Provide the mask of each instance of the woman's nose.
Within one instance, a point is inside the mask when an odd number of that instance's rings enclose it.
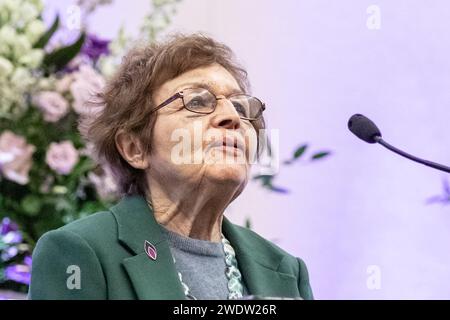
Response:
[[[240,129],[240,119],[239,115],[233,105],[229,100],[225,99],[219,99],[218,104],[215,111],[213,115],[212,123],[215,127],[229,129]]]

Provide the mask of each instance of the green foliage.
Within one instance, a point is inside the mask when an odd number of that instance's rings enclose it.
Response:
[[[253,179],[261,182],[262,187],[269,190],[273,192],[281,193],[285,194],[289,192],[289,190],[285,188],[274,185],[274,181],[277,174],[272,175],[257,175],[253,177]],[[308,144],[305,143],[296,148],[293,153],[291,158],[281,162],[285,165],[291,165],[296,162],[298,162],[306,155],[306,151],[309,149]],[[329,151],[320,151],[312,154],[309,159],[310,161],[314,161],[328,157],[332,153]]]
[[[294,159],[300,158],[304,153],[306,150],[308,146],[309,145],[305,144],[301,146],[296,150],[295,149],[294,155]]]
[[[314,154],[311,158],[311,160],[316,160],[321,159],[331,154],[329,153],[331,152],[326,151],[324,152],[319,152]]]
[[[60,70],[66,66],[71,60],[77,56],[80,51],[82,47],[86,37],[83,32],[79,37],[74,43],[70,45],[56,50],[50,53],[44,57],[43,66],[44,70],[48,73],[56,72]]]
[[[308,144],[304,144],[295,149],[295,150],[292,157],[289,159],[284,161],[283,164],[288,165],[290,165],[294,163],[294,162],[298,162],[305,154],[308,148]],[[308,160],[313,161],[324,158],[330,155],[332,153],[329,151],[320,151],[313,153],[313,155]]]
[[[44,162],[36,161],[30,172],[30,183],[25,187],[4,179],[0,181],[0,186],[3,191],[0,195],[0,216],[8,216],[19,224],[27,239],[33,245],[42,234],[49,230],[59,227],[80,217],[96,211],[104,210],[113,204],[112,202],[104,201],[99,198],[92,184],[81,185],[80,181],[86,180],[86,175],[93,166],[93,160],[83,156],[73,171],[68,175],[62,175],[52,171]],[[47,191],[41,190],[42,183],[50,177],[54,182]],[[37,157],[43,157],[44,148],[49,144],[44,144],[36,153]]]
[[[87,36],[84,30],[73,43],[67,46],[60,47],[45,55],[40,66],[29,73],[50,83],[50,87],[43,89],[37,87],[32,91],[25,92],[20,114],[12,116],[6,112],[0,118],[0,134],[9,131],[24,140],[27,145],[33,146],[32,165],[28,172],[28,180],[24,185],[9,179],[0,171],[0,218],[8,217],[17,223],[26,242],[33,248],[36,242],[43,233],[95,212],[105,210],[113,205],[117,200],[117,195],[108,190],[106,196],[99,193],[103,190],[90,179],[93,173],[102,178],[106,171],[85,153],[79,153],[87,148],[77,129],[79,114],[72,108],[58,121],[49,122],[45,120],[42,111],[31,98],[38,90],[57,91],[51,80],[60,79],[68,72],[65,68],[74,58],[80,55]],[[153,0],[153,12],[146,16],[142,30],[147,33],[147,38],[152,39],[167,26],[179,0]],[[79,154],[78,163],[66,174],[59,173],[47,164],[46,157],[52,143],[59,143],[64,141],[70,142]],[[57,14],[52,24],[33,44],[33,48],[44,49],[61,27],[61,21]],[[70,105],[74,100],[69,90],[62,96]],[[98,66],[93,62],[91,66],[94,70]],[[95,70],[101,78],[101,70]]]
[[[41,37],[34,45],[34,48],[44,48],[49,41],[53,35],[57,30],[60,22],[59,15],[57,15],[52,25]]]
[[[252,227],[251,222],[251,221],[248,217],[245,221],[245,226],[247,229],[251,229],[251,225]]]

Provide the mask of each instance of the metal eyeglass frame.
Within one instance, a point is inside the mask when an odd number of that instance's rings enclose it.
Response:
[[[196,89],[202,89],[208,91],[211,95],[215,97],[216,102],[212,111],[208,112],[201,112],[190,109],[185,104],[183,91],[179,91],[153,109],[150,113],[153,113],[174,101],[178,99],[181,99],[183,103],[183,107],[191,112],[201,114],[210,114],[214,112],[217,106],[217,101],[223,99],[228,99],[234,96],[244,96],[251,97],[255,99],[261,103],[261,109],[259,115],[255,118],[251,118],[239,116],[242,119],[252,121],[256,121],[260,119],[265,109],[265,104],[259,99],[255,97],[248,95],[239,93],[235,94],[222,98],[218,98],[212,93],[208,90],[204,88],[187,88],[183,90]]]

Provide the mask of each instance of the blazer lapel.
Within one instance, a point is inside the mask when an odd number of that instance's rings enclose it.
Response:
[[[116,219],[118,227],[118,238],[120,243],[132,253],[132,256],[123,260],[123,264],[139,299],[145,300],[154,299],[172,299],[177,300],[185,298],[167,241],[164,238],[159,225],[154,217],[143,196],[125,196],[119,203],[110,209]],[[157,253],[156,260],[151,259],[145,252],[145,241],[149,242],[155,246]]]
[[[156,261],[150,260],[146,253],[144,252],[133,257],[128,258],[123,261],[123,264],[130,278],[139,299],[144,300],[181,300],[186,299],[179,280],[177,276],[177,272],[174,265],[166,262],[158,261],[163,259],[169,262],[172,258],[169,248],[165,248],[166,245],[161,244],[156,246],[158,253],[158,257]]]
[[[270,269],[258,262],[250,255],[241,253],[237,258],[239,267],[241,271],[246,284],[251,295],[263,297],[271,297],[275,298],[280,297],[286,297],[295,298],[300,297],[298,290],[298,286],[296,278],[290,275],[278,272],[276,270]]]
[[[123,260],[123,264],[139,299],[164,299],[183,300],[185,296],[173,260],[168,243],[163,236],[161,229],[143,196],[125,196],[119,203],[110,209],[116,219],[118,227],[118,240],[132,255]],[[277,271],[283,257],[258,239],[249,236],[231,223],[228,219],[224,218],[223,223],[223,232],[235,249],[237,261],[247,287],[252,295],[267,297],[299,297],[297,279],[293,276]],[[146,253],[144,247],[146,240],[155,246],[157,253],[157,260],[152,260]]]
[[[300,297],[297,280],[294,276],[276,271],[284,257],[265,245],[260,239],[253,239],[242,232],[227,219],[224,218],[222,227],[224,235],[227,237],[235,250],[239,268],[241,272],[247,287],[251,295],[255,295],[263,297],[283,297],[298,298]]]

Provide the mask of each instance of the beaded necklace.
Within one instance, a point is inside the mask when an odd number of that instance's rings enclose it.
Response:
[[[228,280],[227,286],[229,291],[228,295],[228,299],[231,300],[239,299],[243,297],[243,291],[242,276],[238,268],[234,250],[229,241],[222,235],[222,243],[225,255],[225,262],[226,266],[225,270],[225,274]],[[184,291],[186,298],[192,300],[197,300],[197,298],[191,294],[190,289],[186,283],[185,284],[182,278],[182,274],[178,271],[178,276]],[[175,265],[176,263],[175,258],[173,258]]]

